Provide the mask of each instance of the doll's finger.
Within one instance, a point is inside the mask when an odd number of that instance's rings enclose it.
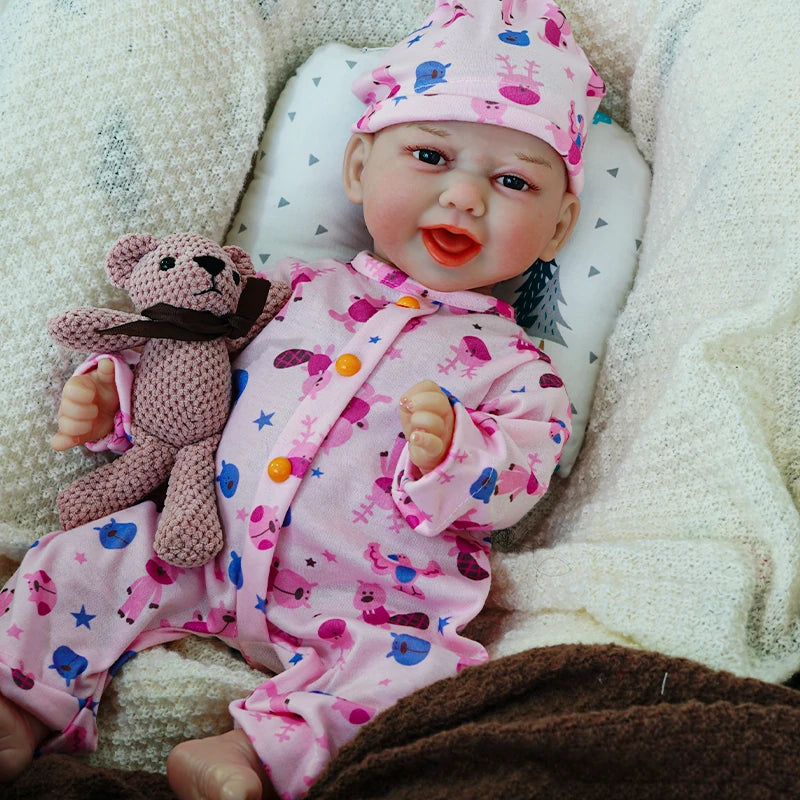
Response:
[[[88,435],[92,430],[93,424],[93,420],[78,420],[67,417],[59,417],[58,423],[59,432],[71,437],[79,437]]]
[[[445,433],[446,427],[445,422],[439,414],[428,411],[416,411],[410,415],[409,422],[409,428],[413,431],[420,429],[440,437]]]
[[[107,383],[113,381],[115,370],[113,361],[109,358],[100,358],[97,364],[96,369],[97,376],[103,381]]]
[[[62,400],[67,399],[80,404],[87,404],[92,403],[97,392],[96,385],[94,379],[87,374],[71,377],[66,383],[62,391]]]
[[[97,402],[101,410],[107,411],[111,410],[115,411],[119,406],[119,397],[116,385],[114,363],[109,359],[102,359],[98,364],[97,370],[95,372],[95,378],[97,393]]]
[[[53,450],[62,451],[69,449],[79,444],[79,440],[62,432],[58,432],[50,439],[50,445]]]
[[[93,403],[78,403],[67,397],[63,397],[59,409],[59,418],[62,417],[75,420],[93,420],[97,418],[99,414],[99,408]]]
[[[423,474],[429,472],[441,463],[444,446],[441,439],[428,431],[416,430],[411,434],[409,441],[409,456],[411,460]]]
[[[452,414],[452,408],[448,398],[437,386],[436,391],[422,392],[412,395],[405,394],[401,401],[400,405],[401,411],[413,416],[419,413],[425,413],[434,414],[443,420],[451,418]]]

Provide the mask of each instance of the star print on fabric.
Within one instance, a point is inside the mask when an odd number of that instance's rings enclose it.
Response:
[[[444,40],[440,40],[434,44],[434,48],[439,48],[443,47],[446,43]]]
[[[85,708],[89,708],[93,715],[96,716],[96,709],[99,704],[99,701],[94,701],[91,695],[86,698],[76,698],[79,706],[79,710],[83,710]]]
[[[306,558],[306,565],[310,567],[315,567],[317,562],[312,558],[308,558],[307,560]]]
[[[412,39],[408,42],[408,46],[411,47],[412,45],[421,41],[422,37],[421,35],[418,35]]]
[[[324,473],[321,469],[317,468],[313,468],[311,471],[312,475],[313,476],[318,478],[322,476]]]
[[[237,509],[236,519],[241,520],[247,520],[248,516],[248,512],[245,508]]]
[[[268,426],[272,426],[272,418],[275,412],[267,414],[262,410],[261,410],[259,418],[253,420],[253,423],[257,424],[259,431],[263,429],[263,427]]]
[[[327,550],[325,551],[324,551],[322,555],[330,562],[336,562],[338,558]]]
[[[87,563],[86,562],[86,558],[85,553],[76,553],[74,559],[76,561],[81,564]]]
[[[90,622],[97,616],[86,613],[85,605],[82,604],[80,612],[71,612],[72,616],[76,618],[76,627],[84,626],[91,631]]]
[[[265,614],[266,614],[266,598],[263,598],[256,594],[257,602],[255,608]]]
[[[379,682],[379,685],[386,686],[388,686],[391,682],[391,680],[387,678]]]
[[[11,637],[15,638],[19,640],[19,636],[24,632],[24,629],[19,628],[16,624],[12,624],[12,625],[7,631],[7,635]]]
[[[450,622],[451,617],[449,616],[447,617],[438,619],[438,631],[440,634],[444,634],[444,628],[448,626]]]
[[[574,79],[574,74],[572,70],[568,67],[565,68],[565,73],[567,77],[570,81]]]
[[[402,358],[402,348],[396,348],[392,346],[387,349],[386,354],[387,357],[392,360]]]
[[[473,326],[474,329],[478,330],[482,330],[482,326],[478,323],[474,323]]]
[[[377,343],[381,341],[381,337],[379,336],[372,336],[374,337],[370,337],[369,342],[372,343]]]
[[[294,665],[295,664],[300,663],[303,659],[303,655],[299,653],[295,653],[291,659],[289,659],[289,663]]]
[[[438,474],[438,482],[442,485],[449,483],[456,477],[452,474],[443,471]]]

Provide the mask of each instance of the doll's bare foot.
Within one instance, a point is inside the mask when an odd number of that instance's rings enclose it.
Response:
[[[44,739],[48,731],[47,727],[36,717],[19,707],[11,701],[0,695],[0,783],[10,783],[22,774],[32,761],[34,752],[39,743]]]
[[[247,736],[241,729],[235,729],[224,734],[208,738],[185,741],[173,748],[167,760],[167,774],[170,785],[180,800],[269,800],[277,797]]]

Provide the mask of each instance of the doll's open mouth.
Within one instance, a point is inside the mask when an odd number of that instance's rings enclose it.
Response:
[[[422,242],[431,257],[441,265],[451,267],[460,266],[468,262],[480,252],[482,245],[466,230],[452,226],[444,226],[421,228]]]

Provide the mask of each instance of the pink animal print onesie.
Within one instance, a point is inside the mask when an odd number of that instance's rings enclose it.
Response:
[[[549,361],[516,325],[509,305],[473,291],[440,293],[428,290],[366,252],[346,264],[329,260],[310,265],[287,260],[275,273],[293,282],[295,293],[279,315],[237,359],[235,402],[218,451],[218,501],[227,544],[215,561],[197,569],[181,569],[158,560],[151,547],[158,512],[150,501],[66,533],[55,532],[37,541],[0,597],[0,676],[3,694],[42,717],[56,732],[42,751],[91,749],[96,741],[95,711],[106,684],[128,659],[144,648],[193,633],[216,636],[241,652],[253,667],[279,673],[230,707],[235,723],[246,731],[282,797],[300,797],[334,753],[379,711],[418,688],[487,658],[484,648],[459,633],[482,608],[489,586],[489,531],[517,522],[545,491],[569,431],[569,400]],[[409,461],[397,411],[399,396],[425,377],[436,380],[450,396],[456,420],[452,445],[442,464],[423,478]]]

